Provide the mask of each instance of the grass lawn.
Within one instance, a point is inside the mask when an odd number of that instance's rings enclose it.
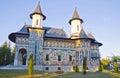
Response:
[[[0,70],[0,78],[120,78],[120,72],[119,74],[113,73],[109,71],[104,71],[103,73],[99,72],[89,72],[85,75],[82,74],[82,72],[77,73],[73,72],[69,73],[58,74],[54,73],[45,73],[37,71],[34,71],[33,75],[32,76],[32,77],[27,75],[27,71],[25,70]]]

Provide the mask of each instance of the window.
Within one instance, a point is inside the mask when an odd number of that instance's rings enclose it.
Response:
[[[38,18],[36,21],[36,25],[38,25]]]
[[[61,70],[61,67],[58,67],[58,70]]]
[[[69,59],[69,61],[72,61],[72,56],[70,54]]]
[[[58,61],[61,61],[61,57],[62,56],[58,55]]]
[[[49,61],[49,54],[47,54],[46,57],[46,61]]]
[[[49,67],[46,67],[45,70],[49,70]]]
[[[79,25],[77,25],[77,31],[79,31]]]

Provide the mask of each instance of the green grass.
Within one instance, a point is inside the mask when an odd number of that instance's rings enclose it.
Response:
[[[82,72],[74,73],[76,72],[66,73],[61,74],[51,73],[45,73],[37,71],[34,71],[32,76],[28,76],[27,73],[27,71],[25,70],[0,70],[0,78],[120,78],[120,72],[119,74],[113,73],[109,71],[104,71],[103,73],[99,72],[89,72],[85,75],[82,74]]]

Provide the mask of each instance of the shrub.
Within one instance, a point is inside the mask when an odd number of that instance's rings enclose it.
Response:
[[[33,59],[33,54],[31,54],[29,59],[28,70],[28,75],[32,75],[34,67],[33,62],[34,62]]]
[[[76,72],[79,72],[79,69],[77,65],[75,66],[73,66],[73,70]]]
[[[118,66],[117,59],[114,59],[114,72],[117,73],[118,73]]]
[[[79,72],[79,69],[77,65],[76,66],[76,72]]]
[[[85,75],[86,74],[87,66],[87,59],[88,58],[84,57],[83,62],[83,74]]]

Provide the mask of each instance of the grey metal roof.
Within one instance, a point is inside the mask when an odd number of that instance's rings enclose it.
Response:
[[[43,20],[47,19],[46,18],[46,17],[42,12],[40,5],[40,2],[39,2],[34,12],[30,14],[30,18],[32,18],[32,15],[37,14],[42,15],[43,16]]]
[[[48,37],[61,38],[67,38],[67,36],[64,30],[63,29],[55,28],[47,27],[43,27],[44,31],[45,29],[44,37]],[[8,38],[13,42],[15,42],[16,36],[16,34],[29,35],[29,33],[27,29],[29,27],[31,27],[31,25],[25,25],[17,32],[16,32],[9,34]]]
[[[93,43],[98,44],[100,46],[104,45],[103,44],[95,40]]]
[[[79,16],[77,9],[76,7],[75,10],[73,14],[72,19],[69,20],[69,24],[71,24],[71,21],[76,19],[81,21],[82,24],[83,22],[83,21]]]
[[[41,28],[45,30],[44,37],[58,38],[64,38],[68,39],[68,38],[64,30],[63,29],[48,27],[42,27],[44,28]],[[29,27],[31,27],[31,25],[25,25],[17,32],[16,32],[9,34],[8,38],[10,39],[8,40],[12,40],[10,41],[15,42],[16,38],[16,34],[25,35],[29,35],[29,33],[27,29]],[[94,41],[92,43],[98,44],[100,47],[102,44],[95,40],[94,36],[91,34],[86,35],[88,34],[86,34],[83,28],[82,28],[78,38],[83,39],[91,39]]]
[[[16,38],[16,34],[26,35],[30,35],[29,34],[27,30],[27,27],[30,25],[25,25],[17,32],[10,33],[8,37],[10,41],[11,40],[13,42],[15,42]]]
[[[90,33],[88,33],[88,37],[94,40],[96,40],[94,36]]]
[[[88,33],[88,37],[94,40],[92,43],[98,44],[100,46],[103,44],[99,42],[95,39],[95,37],[90,33]]]
[[[88,38],[88,37],[83,28],[82,28],[79,35],[79,38]]]
[[[24,34],[29,34],[27,30],[27,27],[29,27],[29,25],[25,25],[20,29],[21,30],[15,33],[19,33]]]
[[[44,27],[43,29],[47,29],[47,30],[44,36],[47,37],[52,37],[63,38],[67,38],[67,36],[64,30],[63,29],[53,28]]]

